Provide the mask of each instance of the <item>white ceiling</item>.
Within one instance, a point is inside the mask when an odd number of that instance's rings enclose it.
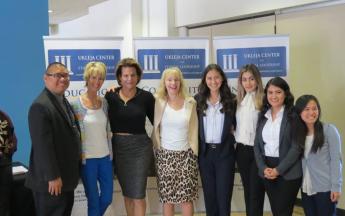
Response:
[[[108,1],[106,0],[49,0],[48,4],[49,10],[53,10],[52,11],[49,15],[49,24],[57,24],[68,21],[72,20],[85,15],[88,14],[88,9],[89,7],[105,1]]]

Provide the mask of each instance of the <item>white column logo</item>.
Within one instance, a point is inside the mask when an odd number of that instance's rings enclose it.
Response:
[[[73,73],[71,69],[71,56],[55,56],[55,62],[59,62],[63,64],[67,67],[68,70],[70,75],[73,75]]]
[[[158,55],[144,55],[144,73],[160,73],[158,65]]]
[[[231,72],[238,71],[238,70],[237,66],[238,68],[237,60],[238,62],[237,56],[239,55],[235,54],[226,54],[222,56],[223,58],[223,68],[225,72]]]

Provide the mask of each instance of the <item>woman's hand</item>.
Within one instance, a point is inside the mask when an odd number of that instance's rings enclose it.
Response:
[[[267,168],[264,170],[264,174],[265,178],[272,180],[277,178],[279,175],[279,173],[276,168]]]
[[[332,202],[337,202],[339,200],[341,193],[339,192],[331,192],[330,197],[330,198]]]
[[[272,168],[265,168],[264,171],[264,177],[270,179],[271,174],[272,170]]]
[[[116,88],[118,88],[114,85],[112,86],[111,86],[107,88],[107,92],[115,92]]]

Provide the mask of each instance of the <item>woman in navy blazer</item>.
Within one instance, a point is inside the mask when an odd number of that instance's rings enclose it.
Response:
[[[235,125],[235,97],[231,92],[227,82],[227,78],[221,68],[215,64],[210,64],[205,68],[202,80],[199,86],[199,92],[195,97],[197,104],[197,108],[199,124],[199,166],[203,188],[206,211],[207,216],[229,216],[231,211],[230,205],[232,194],[234,176],[235,154],[234,145],[235,141],[233,133]]]
[[[294,126],[297,116],[293,109],[294,98],[290,91],[289,86],[285,80],[279,77],[274,77],[267,84],[264,91],[263,110],[259,116],[254,145],[254,149],[255,157],[259,172],[259,176],[263,179],[265,189],[268,195],[272,212],[274,216],[285,216],[292,215],[294,203],[300,186],[302,177],[301,156],[301,148],[292,140]]]

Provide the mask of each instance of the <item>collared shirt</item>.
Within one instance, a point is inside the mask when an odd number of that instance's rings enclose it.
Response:
[[[253,146],[254,144],[255,135],[256,127],[258,119],[258,115],[259,111],[255,108],[255,102],[254,104],[255,96],[255,92],[251,93],[247,93],[242,102],[238,105],[236,113],[236,120],[237,124],[235,134],[235,138],[237,143],[241,143],[245,145]]]
[[[223,130],[224,120],[224,113],[219,112],[223,107],[219,100],[215,105],[214,103],[214,105],[209,102],[211,101],[207,101],[208,106],[205,112],[206,115],[203,117],[204,129],[205,139],[206,143],[221,143],[221,139]]]
[[[273,120],[272,121],[272,116],[271,109],[269,109],[265,114],[265,118],[266,116],[267,120],[263,129],[262,134],[263,140],[265,144],[264,146],[265,152],[265,156],[272,157],[279,157],[279,141],[281,124],[283,116],[285,106],[283,106],[277,114],[275,119]]]

